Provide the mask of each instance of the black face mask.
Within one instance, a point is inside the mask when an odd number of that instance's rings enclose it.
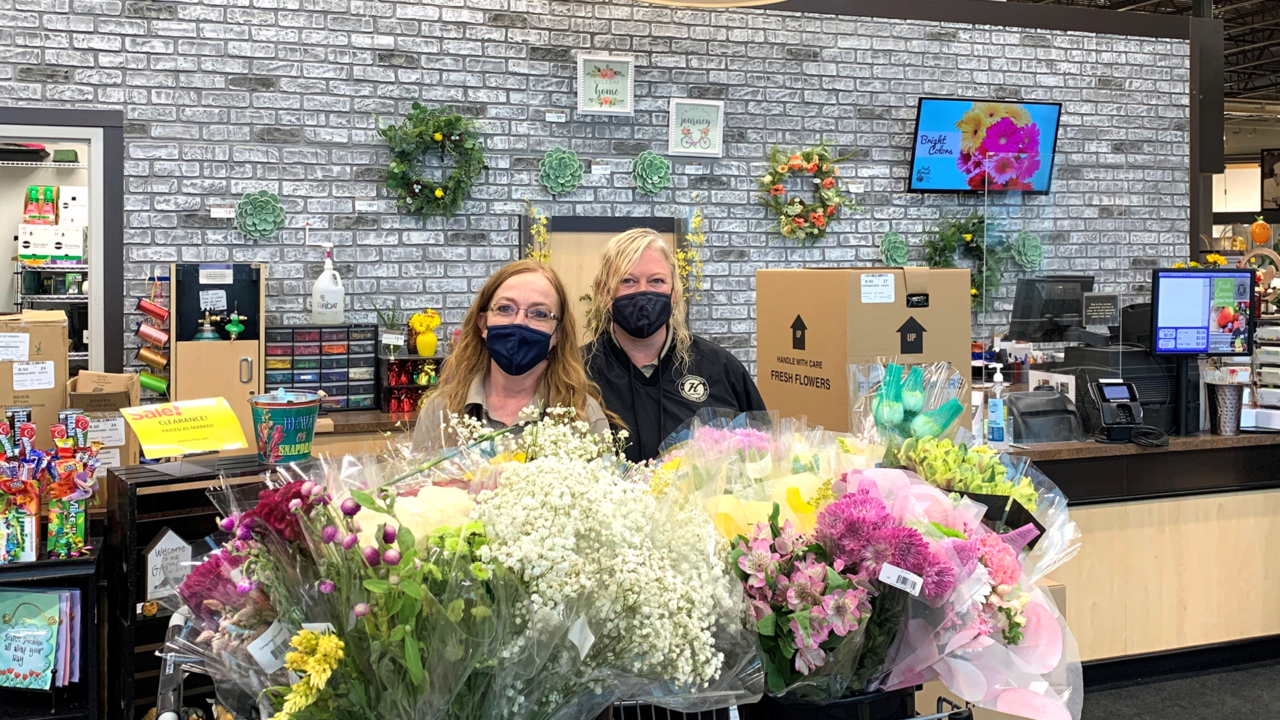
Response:
[[[671,294],[651,291],[641,291],[617,297],[612,302],[611,314],[614,323],[627,334],[637,339],[644,339],[652,336],[667,324],[672,313]]]
[[[505,373],[512,376],[521,376],[528,372],[548,357],[552,335],[523,324],[509,324],[505,325],[491,325],[487,327],[486,347],[490,356]]]

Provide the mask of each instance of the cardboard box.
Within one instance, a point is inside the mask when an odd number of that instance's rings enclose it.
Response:
[[[49,259],[66,262],[78,262],[83,260],[85,253],[86,228],[78,225],[60,225],[52,228],[53,232],[52,243],[49,252]]]
[[[100,452],[103,462],[98,472],[103,475],[108,467],[137,465],[139,461],[140,446],[137,438],[120,412],[122,408],[139,406],[140,402],[140,386],[137,374],[112,374],[84,370],[67,383],[67,396],[64,407],[83,409],[91,419],[90,441],[102,441],[106,445]]]
[[[25,310],[20,313],[0,315],[0,407],[19,406],[32,408],[32,421],[37,425],[36,448],[48,449],[53,445],[48,429],[58,421],[58,413],[64,406],[68,373],[68,320],[63,310]]]
[[[835,431],[847,431],[850,425],[851,400],[847,366],[890,359],[907,364],[947,361],[959,372],[964,384],[958,395],[963,403],[969,397],[970,371],[970,273],[967,269],[881,268],[762,269],[756,274],[757,384],[768,408],[787,416],[807,416],[808,422]],[[965,412],[959,421],[967,428],[971,421]]]
[[[57,226],[45,225],[19,224],[18,229],[19,260],[48,260],[53,247]]]
[[[66,226],[89,226],[89,188],[85,186],[61,186],[59,190],[58,207],[59,211],[58,224]]]

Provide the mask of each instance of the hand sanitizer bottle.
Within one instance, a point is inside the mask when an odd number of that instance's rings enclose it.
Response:
[[[312,325],[334,325],[343,324],[345,295],[341,280],[332,263],[332,244],[325,243],[321,246],[326,248],[325,252],[324,269],[313,285],[312,296]]]
[[[986,436],[987,444],[994,449],[1000,450],[1007,449],[1011,440],[1009,434],[1009,429],[1005,410],[1004,387],[1004,379],[1001,372],[1002,364],[998,363],[991,363],[995,370],[993,378],[993,384],[987,402]]]

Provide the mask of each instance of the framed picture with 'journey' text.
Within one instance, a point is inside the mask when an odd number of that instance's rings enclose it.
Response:
[[[724,106],[722,101],[679,98],[671,98],[669,113],[669,140],[668,155],[684,156],[721,157],[723,153]]]

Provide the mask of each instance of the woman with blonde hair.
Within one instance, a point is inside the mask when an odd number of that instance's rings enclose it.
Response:
[[[738,359],[715,343],[692,334],[687,325],[685,292],[672,249],[658,232],[638,227],[619,234],[606,245],[592,289],[592,306],[588,314],[590,338],[586,350],[588,374],[600,389],[607,410],[618,417],[631,436],[626,452],[630,461],[653,459],[667,436],[703,408],[723,408],[736,412],[762,411],[766,409],[752,378]]]
[[[609,425],[596,387],[587,377],[577,340],[578,334],[562,281],[550,267],[532,260],[520,260],[504,266],[486,281],[464,319],[460,339],[443,368],[441,382],[422,408],[417,439],[430,445],[448,444],[447,421],[449,413],[469,416],[495,430],[516,424],[523,409],[533,404],[544,409],[557,406],[576,408],[579,419],[589,423],[593,432],[602,433]]]

